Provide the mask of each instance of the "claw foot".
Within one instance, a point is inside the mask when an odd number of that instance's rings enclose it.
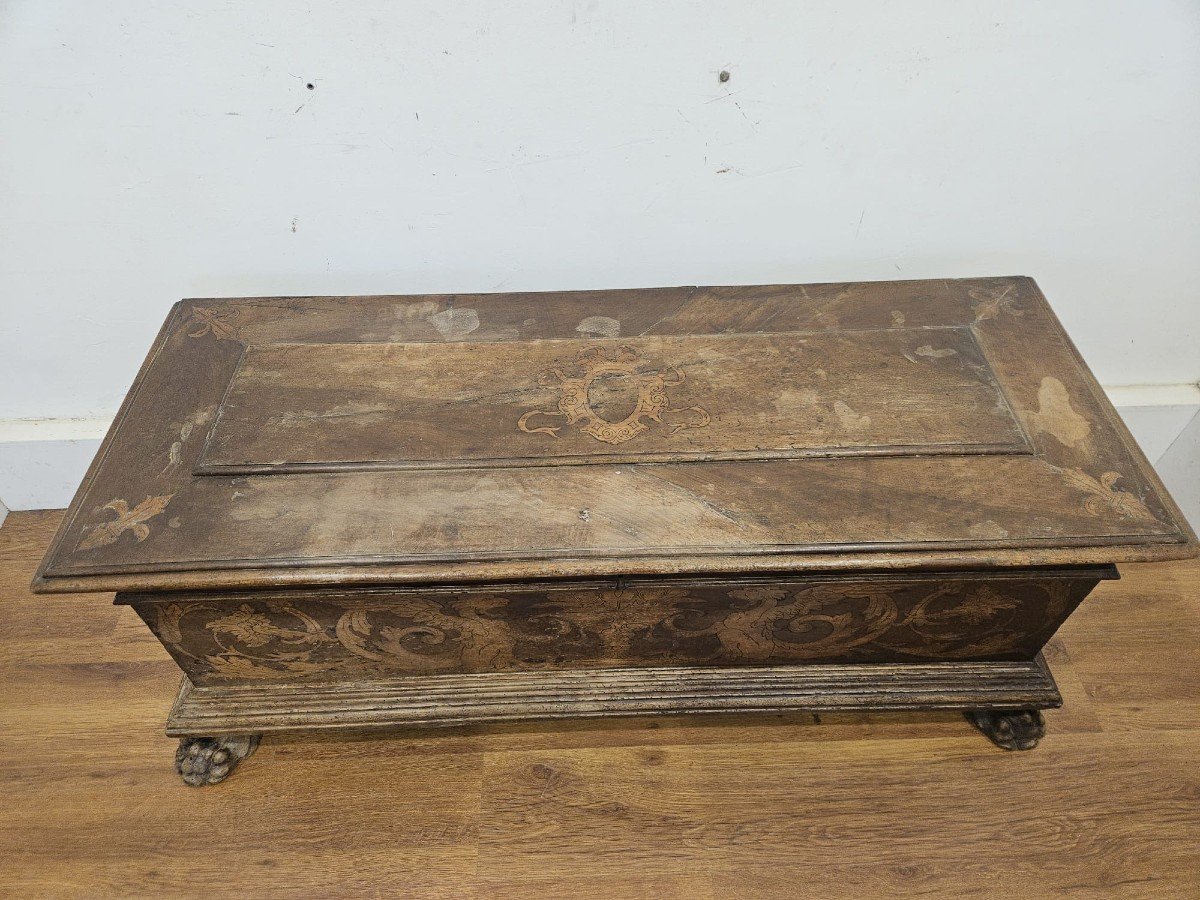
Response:
[[[995,744],[1005,750],[1029,750],[1035,748],[1045,732],[1044,721],[1040,710],[972,710],[965,713],[966,718]]]
[[[243,735],[220,737],[186,737],[181,739],[175,758],[175,767],[185,783],[191,786],[200,786],[218,783],[226,778],[241,760],[252,754],[259,744],[260,735]]]

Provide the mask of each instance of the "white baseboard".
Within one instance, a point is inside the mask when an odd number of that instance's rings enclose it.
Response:
[[[11,510],[58,508],[68,506],[111,421],[104,418],[76,419],[0,420],[0,521],[6,507]],[[1200,530],[1200,421],[1200,386],[1191,384],[1110,386],[1105,389],[1133,434],[1194,527]]]
[[[1181,383],[1177,384],[1153,384],[1105,386],[1104,390],[1110,401],[1116,407],[1200,406],[1200,383]]]
[[[1170,385],[1138,385],[1106,387],[1105,391],[1148,458],[1156,467],[1200,409],[1200,385],[1192,384]],[[1195,522],[1195,515],[1189,518]],[[1182,447],[1171,452],[1179,452]]]
[[[1200,413],[1196,413],[1156,464],[1156,469],[1195,531],[1200,532]]]
[[[101,438],[69,440],[48,438],[33,440],[0,442],[0,501],[11,510],[60,508],[68,505],[101,443]]]
[[[105,435],[112,421],[112,416],[107,417],[81,418],[5,419],[0,419],[0,444],[46,441],[101,440]]]

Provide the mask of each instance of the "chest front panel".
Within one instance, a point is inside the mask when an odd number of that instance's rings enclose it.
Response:
[[[423,675],[666,666],[770,666],[802,663],[935,662],[1030,659],[1100,579],[1116,577],[1110,567],[1079,570],[827,579],[762,579],[605,582],[521,587],[498,585],[453,589],[302,590],[244,595],[124,595],[196,685],[296,681],[332,682]]]

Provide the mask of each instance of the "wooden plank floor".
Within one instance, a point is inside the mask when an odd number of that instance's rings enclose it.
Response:
[[[179,672],[131,611],[102,596],[32,596],[28,584],[60,514],[12,513],[0,531],[0,896],[501,897],[1041,897],[1198,897],[1200,884],[1200,563],[1127,566],[1123,582],[1103,584],[1054,641],[1048,655],[1067,702],[1064,710],[1047,713],[1048,735],[1033,753],[1005,753],[994,748],[956,715],[873,716],[676,718],[484,728],[430,736],[414,732],[354,739],[270,737],[229,781],[209,789],[186,789],[171,770],[174,745],[161,732]]]

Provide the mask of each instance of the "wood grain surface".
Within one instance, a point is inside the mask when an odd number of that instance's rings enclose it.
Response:
[[[26,587],[59,519],[59,513],[13,513],[0,531],[0,895],[19,897],[171,896],[190,897],[794,897],[966,896],[1179,898],[1200,895],[1200,589],[1200,562],[1123,567],[1123,581],[1102,583],[1050,644],[1047,655],[1067,705],[1046,713],[1047,734],[1035,752],[997,751],[956,714],[722,716],[492,726],[430,734],[406,732],[360,739],[270,736],[229,782],[198,790],[184,787],[169,767],[175,743],[162,736],[163,713],[178,684],[178,668],[133,612],[100,596],[32,597]]]
[[[39,590],[171,590],[770,571],[801,572],[1097,564],[1194,556],[1196,539],[1099,388],[1031,278],[1009,277],[874,283],[679,288],[531,294],[188,300],[175,305],[67,515],[36,582]]]
[[[651,669],[612,669],[541,673],[516,672],[416,677],[341,684],[271,682],[197,687],[185,679],[167,722],[167,734],[181,736],[342,729],[362,730],[408,726],[442,728],[481,723],[501,723],[551,719],[584,719],[639,714],[746,712],[824,712],[1045,709],[1059,706],[1062,698],[1042,657],[1030,661],[957,664],[825,665],[737,668],[660,667]]]
[[[615,339],[432,343],[287,344],[248,348],[232,379],[196,471],[224,474],[405,468],[460,468],[832,455],[1032,451],[968,327]],[[599,422],[629,424],[605,430]]]
[[[315,589],[236,593],[117,595],[117,603],[130,603],[196,685],[274,681],[346,682],[411,675],[666,666],[778,666],[800,663],[889,663],[1031,660],[1099,579],[1118,577],[1113,566],[993,572],[791,578],[685,579],[665,583],[635,579],[458,588]]]

